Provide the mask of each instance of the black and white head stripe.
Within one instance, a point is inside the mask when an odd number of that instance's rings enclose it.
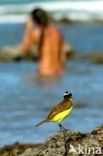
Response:
[[[67,90],[64,94],[64,98],[68,97],[72,97],[72,94],[70,92],[69,94]]]
[[[70,95],[69,94],[67,90],[64,94],[64,96]]]

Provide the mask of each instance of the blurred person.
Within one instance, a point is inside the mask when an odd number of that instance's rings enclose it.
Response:
[[[23,40],[22,47],[23,52],[26,57],[28,57],[30,51],[33,45],[37,45],[38,46],[39,58],[39,67],[38,71],[40,75],[45,76],[51,76],[62,75],[64,71],[65,57],[64,43],[63,38],[61,34],[57,28],[51,24],[48,16],[46,12],[43,10],[39,8],[36,9],[35,9],[31,12],[31,16],[28,20],[26,24],[26,28]]]

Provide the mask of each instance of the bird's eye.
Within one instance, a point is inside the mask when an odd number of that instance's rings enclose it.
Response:
[[[69,96],[72,97],[72,94],[70,93],[69,92]]]

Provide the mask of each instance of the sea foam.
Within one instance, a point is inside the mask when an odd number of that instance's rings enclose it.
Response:
[[[64,1],[56,2],[58,1],[48,2],[37,2],[26,4],[21,4],[1,5],[0,8],[0,23],[16,23],[14,22],[20,23],[24,23],[26,20],[31,10],[37,7],[40,7],[46,10],[52,14],[55,19],[60,19],[64,17],[74,20],[89,20],[94,19],[103,20],[103,1],[88,1],[84,0],[86,1]]]

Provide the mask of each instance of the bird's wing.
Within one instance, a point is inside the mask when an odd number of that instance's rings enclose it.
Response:
[[[70,101],[64,101],[63,99],[63,101],[59,103],[56,107],[54,107],[48,116],[48,119],[51,119],[52,118],[59,113],[64,111],[70,108],[72,104],[72,102]]]

